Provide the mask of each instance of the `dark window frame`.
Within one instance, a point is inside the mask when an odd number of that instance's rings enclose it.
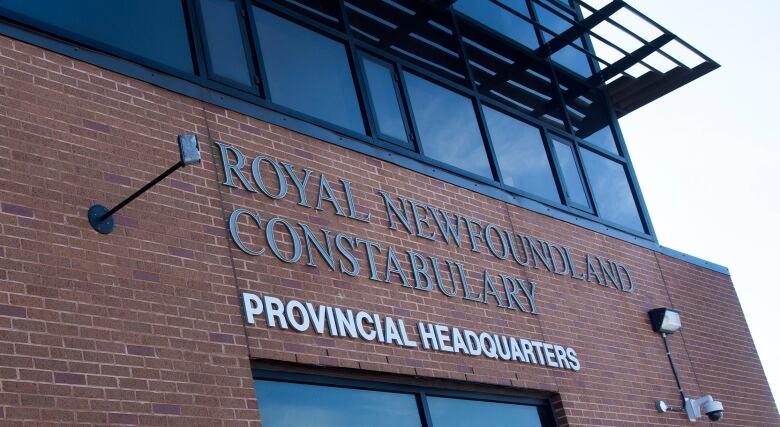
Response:
[[[631,168],[629,168],[627,162],[611,153],[595,146],[582,144],[580,150],[588,150],[599,156],[603,157],[617,164],[623,171],[626,177],[626,182],[632,195],[632,199],[637,209],[637,213],[639,217],[640,224],[645,232],[648,232],[650,227],[643,214],[643,209],[637,196],[638,191],[630,172]],[[602,222],[613,227],[624,228],[631,229],[620,224],[614,222],[603,217],[599,217]],[[596,201],[590,190],[590,184],[588,184],[588,192],[591,196],[591,201],[594,210],[598,215],[598,209]],[[584,161],[581,161],[581,173],[587,177],[588,173],[587,169],[588,167]],[[577,155],[580,156],[579,149]]]
[[[509,404],[532,406],[536,407],[543,427],[557,427],[558,423],[554,416],[554,411],[551,401],[547,399],[506,394],[497,394],[479,391],[469,391],[387,382],[318,374],[306,374],[294,372],[284,372],[274,370],[252,369],[253,380],[260,380],[337,387],[360,390],[413,394],[416,398],[423,427],[433,426],[426,397],[430,396]],[[262,410],[260,401],[257,406]]]
[[[521,196],[545,201],[559,205],[565,205],[564,190],[561,185],[562,179],[559,175],[557,164],[557,160],[553,157],[552,146],[552,141],[546,132],[545,128],[533,123],[516,113],[516,111],[499,103],[499,108],[487,103],[483,103],[483,108],[486,106],[513,119],[521,122],[538,130],[540,134],[540,137],[552,175],[558,196],[558,200],[549,199],[537,194],[531,193],[512,185],[508,184],[502,179],[500,183],[504,189]],[[500,167],[497,162],[497,170],[501,173]]]
[[[367,112],[372,126],[372,130],[371,134],[386,141],[412,150],[421,148],[416,145],[417,138],[412,127],[412,118],[407,107],[408,100],[401,76],[401,71],[395,62],[388,61],[382,58],[379,58],[361,49],[357,49],[357,57],[359,64],[359,78],[362,84],[360,86],[365,89],[365,94],[364,99],[370,102],[365,102],[365,109]],[[382,133],[379,129],[379,125],[377,117],[374,111],[371,93],[363,60],[375,62],[384,67],[389,69],[392,74],[392,80],[407,140],[400,140],[392,136]]]
[[[168,74],[191,80],[193,75],[197,76],[200,72],[199,65],[196,59],[196,48],[192,30],[195,26],[192,20],[193,16],[191,12],[192,4],[190,0],[179,0],[181,3],[184,22],[191,56],[192,74],[176,68],[141,56],[113,46],[108,43],[66,30],[60,29],[43,21],[21,15],[0,5],[0,18],[7,17],[12,20],[37,29],[52,36],[65,39],[89,49],[93,49],[124,58],[150,68],[156,69]]]
[[[268,91],[269,85],[264,66],[263,55],[260,46],[256,46],[255,51],[257,57],[264,90],[264,99],[268,105],[286,114],[299,117],[305,120],[336,131],[354,138],[363,139],[368,136],[369,128],[365,107],[366,103],[359,86],[354,55],[354,50],[350,45],[349,38],[333,29],[314,22],[309,18],[301,15],[296,19],[291,19],[287,14],[297,14],[297,12],[288,11],[275,4],[262,1],[252,1],[250,7],[246,13],[247,17],[252,23],[252,39],[260,43],[259,35],[253,17],[254,12],[251,8],[258,8],[296,25],[320,35],[343,46],[347,60],[347,64],[350,69],[358,108],[366,134],[356,131],[277,103],[270,98]]]
[[[409,72],[417,77],[435,85],[441,86],[445,89],[465,98],[471,104],[482,141],[483,147],[491,170],[492,178],[485,177],[450,164],[442,162],[430,157],[425,154],[423,144],[419,135],[418,125],[408,98],[406,99],[408,110],[411,116],[411,123],[414,130],[419,152],[425,161],[441,168],[461,174],[475,180],[493,185],[499,182],[499,173],[494,161],[493,147],[489,140],[489,136],[486,137],[486,127],[481,107],[476,97],[467,90],[457,87],[443,85],[429,76],[403,66],[401,70],[400,78],[404,87],[409,87],[404,72]]]
[[[237,19],[239,23],[239,30],[243,45],[243,49],[248,70],[247,70],[251,84],[248,86],[234,80],[216,75],[213,69],[213,60],[209,54],[208,43],[208,37],[205,31],[205,21],[201,6],[202,0],[191,1],[193,14],[193,20],[199,24],[194,26],[193,33],[198,32],[191,37],[199,44],[198,56],[203,58],[203,69],[207,78],[212,81],[232,87],[244,92],[261,95],[259,73],[255,56],[255,44],[251,36],[252,33],[248,27],[248,23],[246,18],[247,12],[245,7],[244,0],[225,0],[234,4]]]
[[[597,216],[598,214],[594,205],[589,183],[583,167],[578,148],[577,143],[567,135],[567,136],[552,132],[546,131],[546,138],[549,142],[551,154],[553,159],[562,195],[566,205],[579,210],[583,212]],[[574,164],[577,169],[577,173],[583,186],[584,194],[588,205],[583,205],[572,200],[569,194],[563,174],[558,156],[553,146],[556,141],[569,147],[572,153],[574,160]]]

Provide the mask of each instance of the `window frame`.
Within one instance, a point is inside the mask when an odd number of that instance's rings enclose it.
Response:
[[[279,6],[272,2],[256,0],[249,0],[249,8],[246,12],[246,18],[251,22],[252,38],[255,42],[255,50],[263,88],[263,97],[266,103],[281,112],[307,121],[323,127],[334,129],[338,132],[361,140],[371,136],[366,110],[366,104],[356,72],[355,52],[349,41],[350,37],[322,24],[316,22],[291,10]],[[272,100],[269,93],[269,85],[261,47],[261,42],[254,17],[254,8],[258,8],[272,14],[293,24],[304,28],[343,46],[352,78],[358,108],[365,133],[362,133],[277,103]]]
[[[425,159],[425,161],[434,165],[460,174],[475,180],[493,185],[501,182],[499,173],[494,161],[494,154],[492,144],[486,132],[486,127],[481,106],[475,96],[468,91],[456,86],[444,85],[427,75],[403,66],[399,77],[404,87],[408,89],[408,83],[406,77],[406,72],[435,85],[440,86],[466,99],[471,105],[476,123],[478,132],[482,140],[482,145],[484,149],[487,162],[492,176],[486,177],[458,167],[435,159],[426,155],[423,145],[424,145],[419,133],[417,120],[415,117],[410,98],[406,98],[407,104],[407,108],[411,117],[411,123],[415,133],[415,137],[419,154]]]
[[[405,84],[401,76],[402,71],[397,63],[381,58],[369,53],[362,49],[358,48],[356,56],[360,72],[358,73],[361,84],[365,91],[364,99],[367,101],[364,107],[368,115],[369,121],[371,125],[371,134],[387,142],[412,150],[421,149],[418,145],[415,131],[412,127],[412,118],[408,107],[409,103],[406,93]],[[374,110],[370,86],[364,64],[363,60],[372,61],[384,67],[389,69],[392,74],[392,80],[407,140],[405,141],[399,139],[381,132],[377,116]]]
[[[95,39],[67,30],[61,29],[38,19],[28,17],[17,13],[0,5],[0,19],[5,16],[58,38],[62,38],[76,44],[123,58],[150,68],[156,69],[175,76],[191,80],[201,72],[197,58],[195,39],[193,35],[195,25],[191,11],[192,5],[191,0],[179,0],[182,7],[182,16],[191,56],[192,74],[163,63],[144,57]]]
[[[199,52],[203,60],[203,68],[205,76],[212,81],[235,88],[239,90],[253,94],[261,94],[259,85],[260,81],[254,52],[256,51],[255,44],[252,39],[252,33],[248,27],[247,16],[247,11],[245,7],[244,0],[224,0],[233,3],[236,13],[236,17],[239,24],[239,32],[242,40],[246,63],[250,81],[250,85],[248,86],[242,83],[216,74],[213,68],[213,60],[209,52],[208,36],[205,30],[205,20],[201,5],[202,0],[191,1],[194,19],[198,23],[193,27],[197,28],[197,34],[193,34],[192,38],[200,44],[199,48]]]
[[[636,207],[639,220],[644,232],[648,234],[650,226],[645,219],[644,211],[644,207],[641,202],[633,179],[631,175],[631,168],[629,168],[627,163],[620,158],[609,152],[591,144],[587,145],[583,144],[581,149],[586,150],[615,163],[622,169],[625,175],[627,184],[634,203]],[[600,221],[613,227],[630,230],[633,229],[599,216]],[[590,184],[588,184],[589,194],[591,194],[591,202],[596,213],[598,216],[598,210],[597,203],[594,196],[590,192]],[[582,174],[588,176],[587,164],[581,160]],[[634,230],[636,233],[640,230]]]
[[[253,389],[255,380],[274,381],[292,383],[346,388],[360,390],[413,394],[416,398],[422,427],[428,427],[433,426],[427,401],[427,396],[450,398],[530,406],[536,407],[542,427],[557,427],[558,423],[555,418],[551,400],[537,397],[520,396],[515,394],[516,390],[504,390],[508,394],[499,394],[486,391],[470,391],[440,388],[390,382],[333,376],[321,373],[315,374],[306,374],[295,372],[259,369],[252,369]],[[262,413],[261,403],[257,402],[258,407]]]
[[[500,185],[506,190],[524,197],[544,201],[558,205],[565,205],[564,193],[560,183],[562,179],[559,175],[557,164],[557,159],[553,157],[551,141],[546,132],[545,128],[527,120],[522,116],[516,113],[515,110],[509,108],[500,103],[496,106],[491,104],[483,103],[483,117],[485,106],[505,115],[526,125],[538,130],[540,134],[540,138],[552,175],[558,196],[558,200],[554,200],[523,190],[518,187],[508,184],[503,179],[503,175],[497,157],[496,160],[496,168],[501,177]],[[490,129],[485,118],[485,126],[489,134]],[[491,136],[490,142],[492,149],[495,150]]]
[[[545,130],[546,138],[549,142],[551,155],[553,159],[563,200],[566,205],[581,211],[594,215],[598,215],[594,206],[589,182],[584,170],[576,142],[568,136],[563,136],[559,134]],[[569,194],[567,187],[568,185],[565,181],[558,156],[553,146],[556,141],[570,148],[579,177],[582,184],[585,197],[588,204],[584,205],[573,201]]]

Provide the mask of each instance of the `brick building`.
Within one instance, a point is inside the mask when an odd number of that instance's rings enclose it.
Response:
[[[687,425],[676,378],[689,399],[710,394],[726,408],[721,425],[778,426],[780,420],[727,269],[658,244],[616,119],[718,67],[716,63],[623,2],[470,0],[233,0],[102,2],[5,0],[0,9],[0,425],[265,425],[483,426]],[[112,207],[181,160],[177,135],[195,134],[202,161],[179,169],[112,216],[113,230],[91,228],[87,210],[96,204]],[[672,366],[661,335],[653,331],[647,311],[663,306],[679,311],[683,329],[667,336]],[[657,399],[673,407],[664,414],[655,409]]]

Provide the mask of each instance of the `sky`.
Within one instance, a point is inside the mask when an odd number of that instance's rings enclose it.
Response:
[[[621,128],[660,244],[728,267],[776,402],[780,402],[780,277],[777,273],[780,211],[780,131],[777,101],[780,97],[780,26],[776,23],[780,12],[780,0],[749,0],[739,3],[725,0],[629,0],[630,4],[719,63],[720,68],[620,119]]]

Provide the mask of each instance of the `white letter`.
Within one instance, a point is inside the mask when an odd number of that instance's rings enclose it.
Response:
[[[255,324],[254,316],[262,314],[263,310],[262,300],[257,295],[247,292],[243,292],[243,300],[245,315],[246,322],[249,324]]]
[[[375,330],[367,331],[365,328],[364,321],[372,326],[373,322],[369,314],[363,311],[359,311],[355,316],[355,320],[357,325],[358,334],[359,334],[361,338],[367,341],[373,341],[377,335]]]
[[[279,328],[283,329],[287,329],[287,323],[284,317],[283,310],[284,312],[284,305],[279,298],[268,296],[264,296],[264,300],[266,311],[267,323],[269,327],[276,327],[276,321],[278,318],[279,324]]]
[[[309,328],[310,322],[307,311],[302,303],[296,300],[290,300],[287,304],[285,312],[286,312],[287,320],[294,330],[301,332],[305,331]],[[301,319],[299,323],[294,314],[293,312],[294,308],[298,311]]]
[[[423,348],[427,350],[431,349],[431,343],[434,349],[439,350],[438,345],[434,332],[432,324],[426,324],[422,322],[418,322],[418,334],[420,338],[423,345]]]
[[[454,352],[453,347],[447,343],[451,342],[450,341],[449,330],[446,326],[437,324],[435,327],[436,334],[438,341],[440,347],[442,351],[449,352]]]

